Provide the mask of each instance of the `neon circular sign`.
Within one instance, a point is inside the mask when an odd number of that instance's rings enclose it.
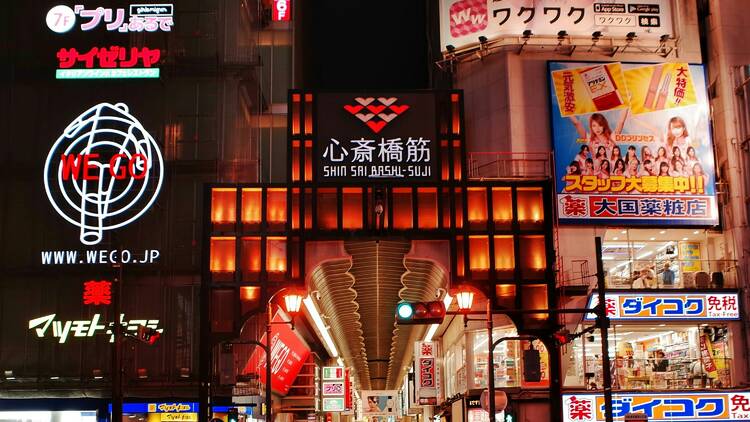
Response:
[[[67,221],[80,228],[80,241],[87,246],[100,243],[104,232],[122,227],[136,220],[153,205],[161,188],[164,176],[162,155],[156,142],[136,118],[131,115],[126,104],[101,103],[87,110],[69,124],[51,148],[46,160],[44,170],[45,191],[55,210]]]

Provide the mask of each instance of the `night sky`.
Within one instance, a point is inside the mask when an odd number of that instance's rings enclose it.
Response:
[[[306,18],[305,35],[303,43],[310,66],[307,71],[310,88],[327,89],[407,89],[429,88],[428,63],[429,47],[427,27],[427,0],[313,0]]]

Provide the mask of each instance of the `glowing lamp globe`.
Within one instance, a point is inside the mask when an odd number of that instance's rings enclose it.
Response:
[[[467,289],[463,289],[456,294],[456,298],[457,304],[459,311],[464,312],[470,311],[472,307],[474,295],[472,291]]]
[[[286,312],[291,315],[295,315],[299,313],[303,299],[303,295],[294,291],[293,293],[289,293],[284,296],[284,301]]]

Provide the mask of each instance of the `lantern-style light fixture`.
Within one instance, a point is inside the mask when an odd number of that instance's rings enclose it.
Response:
[[[472,307],[474,296],[474,292],[466,287],[462,287],[455,295],[458,308],[460,312],[469,312]]]
[[[284,300],[285,308],[286,312],[293,316],[297,315],[300,311],[301,305],[304,298],[302,294],[298,291],[291,291],[284,296]]]

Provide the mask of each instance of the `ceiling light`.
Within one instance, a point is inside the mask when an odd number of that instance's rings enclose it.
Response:
[[[627,232],[627,230],[623,230],[619,233],[624,234],[628,233]]]
[[[661,327],[663,327],[667,325],[663,323],[658,325]]]
[[[338,357],[336,363],[340,366],[344,366],[344,363],[341,357]]]
[[[646,252],[637,256],[636,259],[639,260],[640,260],[653,254],[653,251],[650,251]]]
[[[620,237],[613,237],[613,241],[614,239],[615,241],[620,239],[618,238]]]
[[[696,235],[700,233],[700,232],[701,231],[697,230],[693,232],[693,234],[697,234]]]
[[[616,324],[616,327],[622,327],[622,324]]]
[[[426,342],[431,342],[433,337],[437,330],[439,326],[439,324],[432,324],[428,329],[423,341]]]
[[[654,237],[650,237],[649,240],[652,241],[656,240],[656,238]]]
[[[666,234],[666,230],[662,230],[658,233],[661,234]]]
[[[329,331],[326,328],[314,303],[309,295],[302,301],[310,314],[324,341],[324,345],[329,353],[333,357],[339,357],[338,351],[333,340],[330,335]]]
[[[681,240],[686,241],[688,240],[688,237],[685,237]]]

